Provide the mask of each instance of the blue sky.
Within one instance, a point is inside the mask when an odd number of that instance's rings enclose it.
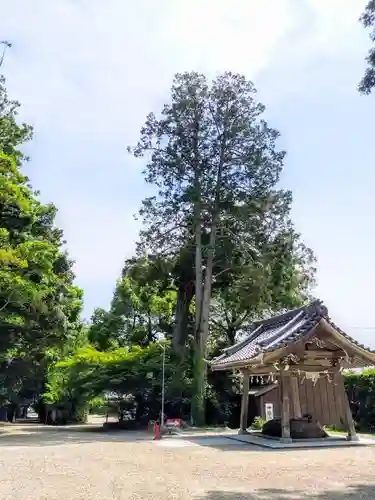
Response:
[[[222,0],[139,0],[135,2],[91,0],[10,0],[1,4],[0,38],[14,42],[3,67],[11,96],[22,102],[22,118],[35,126],[35,139],[26,148],[33,160],[27,165],[27,173],[46,201],[53,201],[59,208],[58,224],[64,229],[70,253],[76,261],[77,282],[85,289],[85,313],[88,317],[95,306],[107,307],[124,259],[132,254],[139,227],[132,217],[147,191],[140,172],[141,165],[126,154],[126,145],[134,143],[145,116],[151,110],[157,111],[166,99],[173,75],[176,71],[198,70],[212,76],[223,70],[240,72],[253,79],[259,91],[259,97],[267,106],[267,120],[283,134],[280,145],[288,151],[282,183],[294,191],[293,218],[306,243],[314,249],[318,258],[318,286],[316,292],[326,303],[335,322],[362,341],[375,348],[374,288],[375,270],[373,264],[375,200],[375,174],[372,143],[375,96],[363,97],[355,90],[365,67],[364,58],[369,47],[368,35],[357,20],[366,2],[361,0],[238,0],[230,2]]]

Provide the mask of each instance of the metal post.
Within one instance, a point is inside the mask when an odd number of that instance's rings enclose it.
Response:
[[[240,425],[239,434],[247,434],[248,420],[249,395],[249,390],[250,376],[248,370],[243,370],[242,393],[241,404],[241,408]]]
[[[165,346],[162,346],[163,351],[162,360],[162,392],[161,411],[161,428],[165,427],[164,426],[164,412],[165,392]]]
[[[11,48],[12,44],[5,40],[4,41],[0,41],[0,45],[3,45],[3,51],[1,56],[0,57],[0,66],[2,66],[4,59],[7,48]]]

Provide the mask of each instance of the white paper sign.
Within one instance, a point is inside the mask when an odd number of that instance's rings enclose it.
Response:
[[[272,420],[274,417],[274,412],[273,403],[265,403],[265,417],[266,421]]]

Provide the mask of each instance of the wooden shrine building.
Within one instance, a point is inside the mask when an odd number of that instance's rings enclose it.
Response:
[[[366,348],[345,333],[331,321],[326,307],[319,301],[314,301],[308,305],[265,320],[254,323],[248,336],[242,341],[231,347],[224,350],[223,354],[213,360],[210,364],[211,370],[240,370],[243,375],[243,386],[240,425],[240,433],[247,433],[250,385],[252,379],[261,380],[268,386],[266,392],[272,398],[274,417],[281,419],[281,439],[286,442],[291,441],[290,421],[301,420],[308,415],[322,426],[330,424],[345,426],[350,440],[357,440],[349,402],[345,391],[342,370],[375,365],[375,352]]]

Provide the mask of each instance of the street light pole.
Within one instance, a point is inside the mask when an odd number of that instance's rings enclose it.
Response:
[[[165,394],[165,347],[160,344],[162,347],[163,351],[162,358],[162,391],[161,410],[161,427],[164,427],[164,414]]]
[[[11,48],[12,46],[12,44],[5,40],[4,41],[0,41],[0,45],[3,45],[3,51],[1,56],[0,57],[0,66],[2,66],[4,59],[7,48]]]

